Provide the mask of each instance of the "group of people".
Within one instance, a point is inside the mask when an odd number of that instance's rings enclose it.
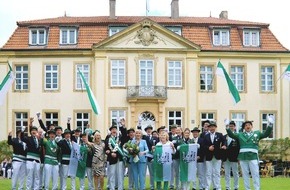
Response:
[[[202,132],[196,127],[191,130],[173,124],[168,132],[165,125],[154,131],[152,126],[147,126],[143,131],[139,127],[127,129],[123,118],[110,128],[105,140],[102,140],[100,130],[93,131],[89,126],[85,129],[76,129],[72,132],[69,118],[65,131],[59,126],[50,125],[45,127],[38,112],[37,116],[40,127],[38,128],[33,125],[33,118],[30,119],[30,136],[24,136],[25,127],[15,133],[17,137],[13,138],[10,131],[7,143],[13,146],[13,166],[12,189],[16,189],[18,183],[18,189],[23,189],[25,178],[27,190],[49,189],[52,180],[52,189],[67,189],[66,179],[70,176],[71,185],[68,189],[76,190],[75,182],[76,176],[80,181],[80,189],[85,189],[85,176],[87,177],[89,190],[106,188],[112,190],[124,190],[124,171],[127,166],[129,180],[128,189],[145,190],[146,172],[148,168],[151,190],[156,189],[160,190],[177,189],[189,190],[192,185],[192,190],[199,189],[209,190],[212,186],[214,190],[221,190],[220,179],[221,168],[223,163],[225,172],[226,190],[239,189],[239,174],[238,163],[240,163],[245,189],[250,190],[250,173],[252,177],[255,190],[260,190],[260,185],[258,155],[258,144],[260,139],[268,137],[272,131],[274,120],[273,116],[268,118],[269,124],[265,132],[253,131],[252,121],[243,122],[243,132],[237,132],[235,122],[225,120],[227,135],[217,132],[217,124],[206,120],[202,124]],[[180,158],[179,153],[179,147],[184,144],[197,144],[197,157],[196,170],[192,171],[192,175],[196,176],[196,180],[180,182],[179,169]],[[166,181],[154,178],[154,157],[155,147],[169,144],[172,150],[171,179]],[[85,173],[81,175],[70,175],[71,157],[72,149],[76,143],[86,153],[81,157],[85,159]],[[129,142],[138,146],[138,155],[125,154],[124,145]],[[234,187],[232,188],[230,183],[231,173],[234,179]],[[108,182],[107,187],[104,186],[104,178],[107,174]],[[60,184],[57,183],[60,178]]]

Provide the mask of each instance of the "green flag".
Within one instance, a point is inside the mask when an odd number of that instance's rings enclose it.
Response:
[[[231,93],[234,100],[235,104],[239,102],[240,100],[240,96],[238,91],[236,87],[229,76],[225,69],[220,61],[219,61],[217,65],[216,74],[225,78],[227,82],[229,90],[230,90],[230,94]]]
[[[5,98],[7,93],[8,93],[9,88],[11,87],[13,83],[15,78],[11,67],[9,63],[8,62],[9,67],[9,71],[8,72],[3,80],[0,85],[0,106],[3,105],[4,101]]]
[[[196,174],[197,148],[197,144],[183,144],[182,146],[181,144],[179,149],[180,155],[180,181],[183,182],[194,181],[195,179]]]
[[[86,165],[88,150],[88,148],[86,146],[82,145],[80,147],[80,159],[78,161],[77,171],[76,176],[80,178],[84,178],[85,177]]]
[[[172,148],[169,146],[171,145],[158,145],[155,147],[154,156],[154,181],[160,182],[163,181],[170,181],[171,177],[171,172],[172,154]]]
[[[81,78],[85,85],[89,100],[93,110],[96,115],[101,114],[98,104],[94,95],[90,87],[87,83],[81,71],[78,68],[79,75],[80,73]]]
[[[290,81],[290,64],[289,64],[285,71],[283,75],[283,78],[289,81]]]

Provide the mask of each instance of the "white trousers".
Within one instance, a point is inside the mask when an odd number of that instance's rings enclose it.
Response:
[[[9,168],[7,171],[7,178],[10,179],[12,178],[13,171],[12,168]]]
[[[62,164],[61,166],[62,174],[63,178],[62,176],[63,183],[62,184],[61,190],[66,190],[67,186],[66,183],[68,175],[68,173],[69,165],[66,165]],[[71,177],[71,190],[76,190],[76,188],[75,177]]]
[[[187,182],[181,182],[181,189],[184,190],[190,190],[190,182],[189,181]]]
[[[196,172],[197,178],[196,176],[195,181],[192,181],[192,188],[197,189],[197,179],[199,183],[199,189],[202,189],[206,187],[205,174],[206,176],[206,163],[204,162],[197,162],[197,174]],[[194,173],[193,175],[195,175]]]
[[[26,188],[28,190],[39,190],[40,188],[40,183],[39,185],[40,179],[40,163],[38,163],[35,161],[26,161],[26,169],[27,173]]]
[[[174,181],[175,183],[175,189],[179,189],[180,188],[179,181],[180,183],[179,177],[180,179],[179,174],[180,176],[179,171],[179,167],[180,163],[179,159],[173,159],[172,162],[173,160],[171,167],[172,165],[171,170],[171,176],[170,187],[174,187]]]
[[[94,190],[93,175],[92,168],[88,167],[86,167],[86,174],[88,181],[88,186],[89,188],[87,189],[91,190]],[[85,178],[81,179],[80,180],[80,190],[85,190]]]
[[[24,182],[26,174],[26,163],[24,160],[23,162],[13,161],[12,164],[13,169],[12,182],[12,190],[16,190],[17,184],[19,181],[19,185],[18,190],[23,190]]]
[[[117,181],[118,187],[118,190],[123,190],[124,186],[123,184],[124,178],[124,166],[123,161],[118,161],[116,164],[110,165],[110,172],[108,178],[109,176],[110,183],[109,181],[110,185],[110,190],[115,190],[115,181]],[[117,180],[116,179],[117,176]]]
[[[57,165],[44,164],[44,176],[45,176],[44,180],[44,184],[45,190],[48,190],[49,188],[50,181],[52,178],[52,190],[57,190],[58,188],[58,180],[59,170],[59,166]]]
[[[251,190],[250,185],[250,174],[249,174],[251,171],[251,175],[253,180],[253,185],[255,190],[260,190],[260,182],[259,169],[259,165],[258,160],[241,160],[240,163],[242,171],[243,178],[244,182],[245,190]]]
[[[127,165],[128,173],[127,171],[128,175],[128,178],[129,188],[127,189],[132,190],[134,186],[133,170],[132,172],[132,169],[131,164],[129,164]]]
[[[153,166],[153,162],[147,162],[148,172],[149,170],[150,182],[150,189],[154,189],[154,179]]]
[[[239,187],[239,175],[238,166],[238,162],[231,162],[227,160],[227,161],[224,162],[225,175],[226,189],[231,189],[231,182],[230,184],[231,178],[231,172],[232,170],[234,181],[234,189],[238,189]]]
[[[45,174],[44,173],[44,164],[40,164],[40,175],[39,179],[40,177],[39,184],[40,188],[44,187]]]
[[[216,160],[218,159],[214,158],[210,161],[206,161],[206,185],[205,189],[208,190],[209,190],[212,182],[213,182],[213,188],[215,188],[217,190],[221,190],[220,177],[221,164],[221,160]]]

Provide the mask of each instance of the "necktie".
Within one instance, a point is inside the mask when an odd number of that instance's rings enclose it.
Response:
[[[38,139],[37,141],[36,137],[34,137],[34,141],[36,146],[37,149],[38,147]]]
[[[69,140],[67,140],[68,146],[69,144],[70,149],[72,149],[72,146]]]

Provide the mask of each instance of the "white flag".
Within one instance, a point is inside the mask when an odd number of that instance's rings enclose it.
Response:
[[[285,71],[283,75],[283,78],[289,81],[290,81],[290,64],[289,64]]]
[[[11,67],[9,63],[8,62],[9,66],[9,72],[8,72],[3,80],[0,85],[0,106],[3,105],[5,97],[6,97],[6,93],[7,94],[9,89],[12,85],[15,79],[15,77]]]

